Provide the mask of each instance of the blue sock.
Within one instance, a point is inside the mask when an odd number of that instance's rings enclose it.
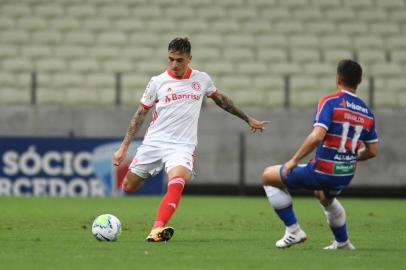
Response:
[[[293,211],[293,208],[291,204],[289,207],[281,209],[275,209],[275,211],[279,217],[284,223],[286,227],[288,227],[292,225],[297,223],[297,220]]]
[[[330,227],[335,237],[335,240],[338,242],[344,242],[348,240],[347,230],[346,228],[346,224],[343,225],[343,226],[336,228]]]

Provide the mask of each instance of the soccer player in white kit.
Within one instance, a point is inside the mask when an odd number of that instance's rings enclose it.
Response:
[[[136,154],[123,181],[123,189],[127,192],[137,191],[142,185],[145,179],[160,172],[164,166],[169,179],[166,193],[162,199],[151,231],[145,240],[152,242],[166,241],[172,238],[175,229],[166,225],[178,206],[184,186],[191,178],[193,170],[194,154],[197,143],[197,125],[204,95],[210,98],[220,107],[226,111],[237,116],[245,121],[253,132],[263,130],[268,121],[260,121],[248,116],[234,105],[230,99],[218,91],[207,73],[192,69],[188,66],[192,59],[191,52],[191,44],[187,38],[175,38],[169,43],[168,50],[169,69],[159,75],[152,77],[147,86],[139,106],[130,123],[125,137],[120,147],[114,154],[112,160],[113,164],[117,166],[124,160],[128,147],[143,123],[150,109],[155,106],[150,125],[145,135],[143,143],[138,149]]]

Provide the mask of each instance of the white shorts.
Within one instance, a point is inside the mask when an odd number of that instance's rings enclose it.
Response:
[[[137,150],[137,152],[128,169],[133,173],[145,179],[151,176],[157,175],[162,170],[165,164],[165,170],[167,173],[173,168],[177,166],[182,166],[193,172],[194,161],[195,157],[194,153],[196,148],[194,145],[174,144],[168,144],[160,146],[142,145]]]

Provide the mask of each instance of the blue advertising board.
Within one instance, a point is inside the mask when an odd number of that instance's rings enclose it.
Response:
[[[111,161],[112,155],[120,146],[122,140],[111,138],[69,138],[47,137],[0,137],[0,196],[91,196],[119,196],[124,194],[121,188],[122,182],[137,148],[142,142],[138,140],[133,141],[128,150],[127,157],[120,166],[114,166]],[[146,180],[142,188],[137,192],[130,194],[162,194],[163,188],[163,172]]]

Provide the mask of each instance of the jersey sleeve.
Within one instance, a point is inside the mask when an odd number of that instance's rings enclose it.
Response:
[[[328,130],[332,120],[333,112],[333,108],[331,100],[327,100],[327,102],[324,98],[320,100],[318,104],[316,113],[313,126],[320,126]]]
[[[204,94],[208,97],[211,97],[217,93],[217,89],[212,80],[210,76],[206,73],[204,73],[206,76],[206,80],[207,80]]]
[[[144,108],[149,109],[154,106],[155,102],[156,104],[157,96],[157,86],[155,80],[154,82],[154,77],[152,77],[147,85],[143,95],[140,101],[140,103]]]
[[[373,124],[373,125],[367,133],[365,138],[364,141],[366,144],[373,143],[379,142],[378,141],[378,135],[375,126],[375,118]]]

